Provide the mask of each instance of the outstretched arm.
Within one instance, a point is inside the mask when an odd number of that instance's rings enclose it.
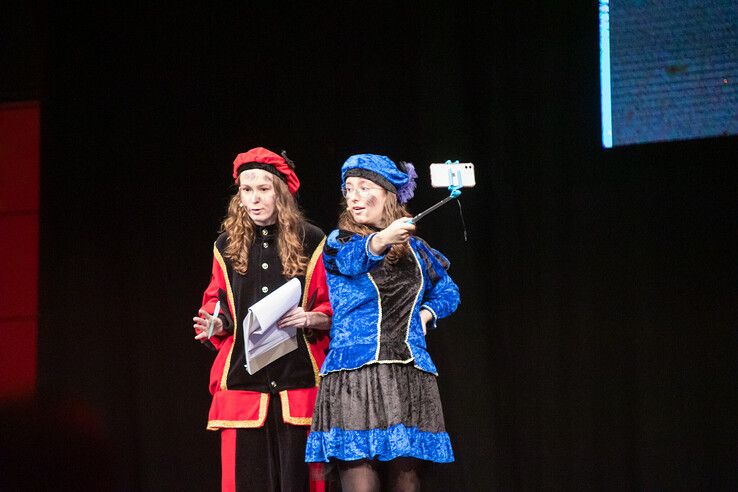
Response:
[[[358,234],[352,234],[346,231],[335,230],[328,236],[324,250],[325,269],[332,274],[341,274],[347,276],[352,276],[366,273],[383,260],[386,253],[392,245],[407,242],[415,230],[415,226],[405,218],[396,220],[384,229],[364,237]]]

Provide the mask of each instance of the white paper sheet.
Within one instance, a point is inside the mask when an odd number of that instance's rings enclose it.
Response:
[[[253,374],[276,359],[297,348],[296,329],[291,328],[282,329],[276,326],[276,322],[286,313],[298,305],[301,297],[301,285],[299,279],[293,278],[270,294],[251,306],[243,322],[246,358],[246,368],[249,374]]]

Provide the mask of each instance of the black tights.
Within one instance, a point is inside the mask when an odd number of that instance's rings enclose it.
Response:
[[[374,460],[342,461],[338,466],[340,477],[342,492],[379,492],[382,488],[382,479],[384,479],[385,490],[396,492],[414,492],[420,490],[420,480],[419,475],[420,461],[413,458],[396,458],[386,462],[381,462]]]

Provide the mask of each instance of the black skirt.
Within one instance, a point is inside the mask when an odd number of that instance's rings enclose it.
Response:
[[[369,364],[355,370],[332,372],[322,378],[306,452],[307,461],[353,460],[367,458],[385,461],[399,457],[411,457],[438,462],[453,462],[453,453],[448,435],[445,430],[442,407],[435,376],[408,364]]]

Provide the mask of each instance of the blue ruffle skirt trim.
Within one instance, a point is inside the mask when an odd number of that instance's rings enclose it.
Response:
[[[385,429],[355,430],[346,430],[338,428],[334,428],[327,432],[313,431],[309,434],[306,449],[306,462],[329,462],[332,458],[347,461],[370,458],[385,461],[400,457],[411,457],[434,462],[445,463],[455,461],[449,437],[446,432],[435,433],[422,431],[414,427],[407,428],[402,424],[397,424]]]

